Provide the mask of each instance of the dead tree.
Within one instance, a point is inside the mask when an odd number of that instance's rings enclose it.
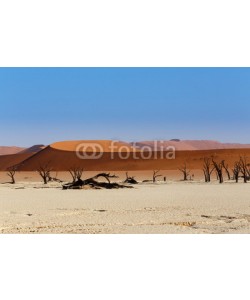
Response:
[[[161,171],[159,170],[157,171],[153,171],[153,182],[155,183],[156,182],[158,177],[162,177],[164,175],[157,174]]]
[[[180,168],[178,169],[183,173],[184,179],[182,180],[187,181],[188,179],[189,174],[190,176],[190,170],[187,169],[187,167],[186,163]]]
[[[240,162],[235,162],[234,166],[232,170],[233,171],[234,179],[236,182],[237,183],[238,183],[239,177],[241,170],[241,166]]]
[[[48,178],[48,182],[54,181],[55,182],[62,183],[63,181],[57,178],[57,172],[55,176],[56,177],[50,177]]]
[[[221,183],[222,184],[224,180],[223,177],[223,164],[222,162],[218,163],[213,160],[212,159],[213,165],[214,166],[217,176],[218,181],[219,179],[219,183]]]
[[[12,167],[14,168],[10,168],[7,174],[11,179],[11,184],[15,184],[15,178],[16,168]]]
[[[134,184],[138,184],[138,183],[135,179],[135,177],[132,177],[128,176],[128,172],[126,172],[126,181],[125,179],[124,183]]]
[[[221,162],[223,167],[227,174],[228,178],[228,180],[231,180],[231,176],[229,171],[229,167],[228,164],[225,163],[225,160],[224,160]]]
[[[76,182],[63,185],[63,189],[65,190],[70,189],[81,189],[85,186],[87,186],[94,189],[99,189],[103,188],[108,189],[129,188],[132,188],[132,186],[128,186],[119,184],[115,182],[111,182],[110,179],[113,178],[117,178],[119,177],[115,175],[111,175],[108,173],[100,173],[93,177],[85,180],[77,180]],[[105,178],[107,182],[100,182],[96,180],[102,177]]]
[[[76,182],[76,181],[81,179],[83,172],[83,168],[82,168],[73,167],[69,169],[69,171],[71,175],[73,180],[72,182]]]
[[[203,171],[205,178],[205,182],[210,182],[211,180],[211,175],[214,169],[214,167],[212,167],[212,159],[210,158],[206,158],[205,156],[203,166]]]
[[[240,157],[240,161],[239,162],[240,166],[240,170],[242,174],[244,180],[244,184],[245,182],[246,184],[249,179],[249,172],[248,165],[246,157]]]
[[[40,165],[37,169],[37,171],[42,178],[44,182],[44,184],[47,184],[50,180],[51,182],[51,178],[52,178],[50,174],[51,174],[52,168],[50,165],[50,163],[45,163],[44,165]]]

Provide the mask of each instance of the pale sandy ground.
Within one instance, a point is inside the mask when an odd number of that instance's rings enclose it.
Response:
[[[250,183],[246,184],[230,182],[220,185],[215,182],[208,184],[200,182],[188,182],[172,181],[172,182],[153,184],[139,184],[133,189],[105,190],[62,190],[60,184],[50,184],[46,187],[38,182],[20,182],[16,185],[0,184],[0,233],[6,233],[119,233],[153,233],[157,234],[174,233],[250,233]]]

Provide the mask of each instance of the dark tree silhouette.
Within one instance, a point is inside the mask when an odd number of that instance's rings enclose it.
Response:
[[[153,171],[153,182],[155,183],[156,182],[158,177],[162,177],[164,175],[157,174],[161,171],[159,170],[157,171]]]
[[[184,177],[183,180],[186,181],[188,180],[188,176],[190,175],[190,170],[188,170],[186,163],[180,168],[178,169],[182,172]]]
[[[247,158],[245,157],[240,157],[240,162],[239,160],[240,168],[244,181],[244,183],[248,183],[247,182],[249,179],[249,169],[247,161]]]
[[[63,188],[64,190],[69,189],[80,189],[84,187],[85,186],[89,186],[90,188],[97,189],[103,188],[108,189],[128,188],[132,188],[132,186],[128,186],[119,184],[115,182],[111,182],[110,179],[113,178],[117,178],[119,177],[115,175],[111,175],[108,173],[100,173],[93,177],[85,180],[78,180],[74,183],[70,183],[63,185]],[[100,182],[96,180],[100,178],[101,177],[103,177],[108,182]]]
[[[233,171],[234,179],[236,182],[237,183],[238,183],[239,177],[241,170],[241,166],[240,162],[235,162],[234,166],[232,170]]]
[[[217,178],[219,181],[219,183],[223,183],[224,179],[223,178],[223,164],[222,162],[218,163],[216,161],[212,160],[217,176]]]
[[[205,182],[210,182],[211,180],[211,175],[214,169],[212,162],[212,159],[211,158],[207,158],[205,157],[203,161],[204,161],[203,166],[203,171],[205,178]]]
[[[73,167],[69,169],[69,171],[72,177],[73,181],[72,181],[73,183],[82,178],[83,170],[83,168]]]
[[[223,167],[227,174],[228,178],[228,180],[231,180],[231,176],[229,171],[229,167],[228,164],[225,163],[225,160],[224,160],[221,162]]]
[[[16,169],[17,168],[14,167],[10,168],[8,172],[7,171],[7,175],[11,178],[11,184],[15,184],[16,183],[15,180]]]
[[[125,179],[124,183],[134,184],[138,184],[138,183],[135,179],[135,177],[132,177],[128,176],[128,172],[126,172],[126,181]]]
[[[51,175],[50,175],[52,170],[53,170],[50,164],[50,162],[46,163],[42,164],[44,165],[39,164],[41,165],[37,168],[37,171],[42,178],[45,185],[46,184],[50,181],[51,181]]]

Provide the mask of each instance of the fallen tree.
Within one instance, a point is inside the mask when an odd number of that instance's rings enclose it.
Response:
[[[138,184],[138,183],[135,179],[135,177],[132,177],[128,176],[128,172],[126,172],[126,181],[125,179],[124,183],[134,184]]]
[[[110,173],[100,173],[95,176],[85,180],[80,179],[74,182],[63,185],[63,189],[65,190],[70,189],[81,189],[87,186],[94,189],[103,189],[101,188],[107,189],[111,189],[128,188],[132,188],[132,186],[128,186],[121,184],[119,184],[115,182],[111,182],[110,179],[113,178],[118,178],[118,176],[114,175],[110,175]],[[102,178],[106,179],[106,182],[104,182],[96,181],[100,178]]]

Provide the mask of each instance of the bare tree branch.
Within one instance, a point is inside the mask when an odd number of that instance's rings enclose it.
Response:
[[[189,170],[188,169],[186,163],[180,168],[179,169],[183,174],[184,177],[183,180],[186,181],[188,180],[188,176],[189,176],[191,171]]]
[[[40,164],[38,168],[37,167],[37,171],[42,178],[44,182],[44,184],[46,184],[50,181],[52,177],[50,175],[52,170],[53,170],[50,164],[50,162],[48,162],[42,165]]]
[[[153,182],[156,182],[157,180],[157,178],[164,176],[159,174],[157,174],[161,171],[159,170],[157,171],[153,171]]]

